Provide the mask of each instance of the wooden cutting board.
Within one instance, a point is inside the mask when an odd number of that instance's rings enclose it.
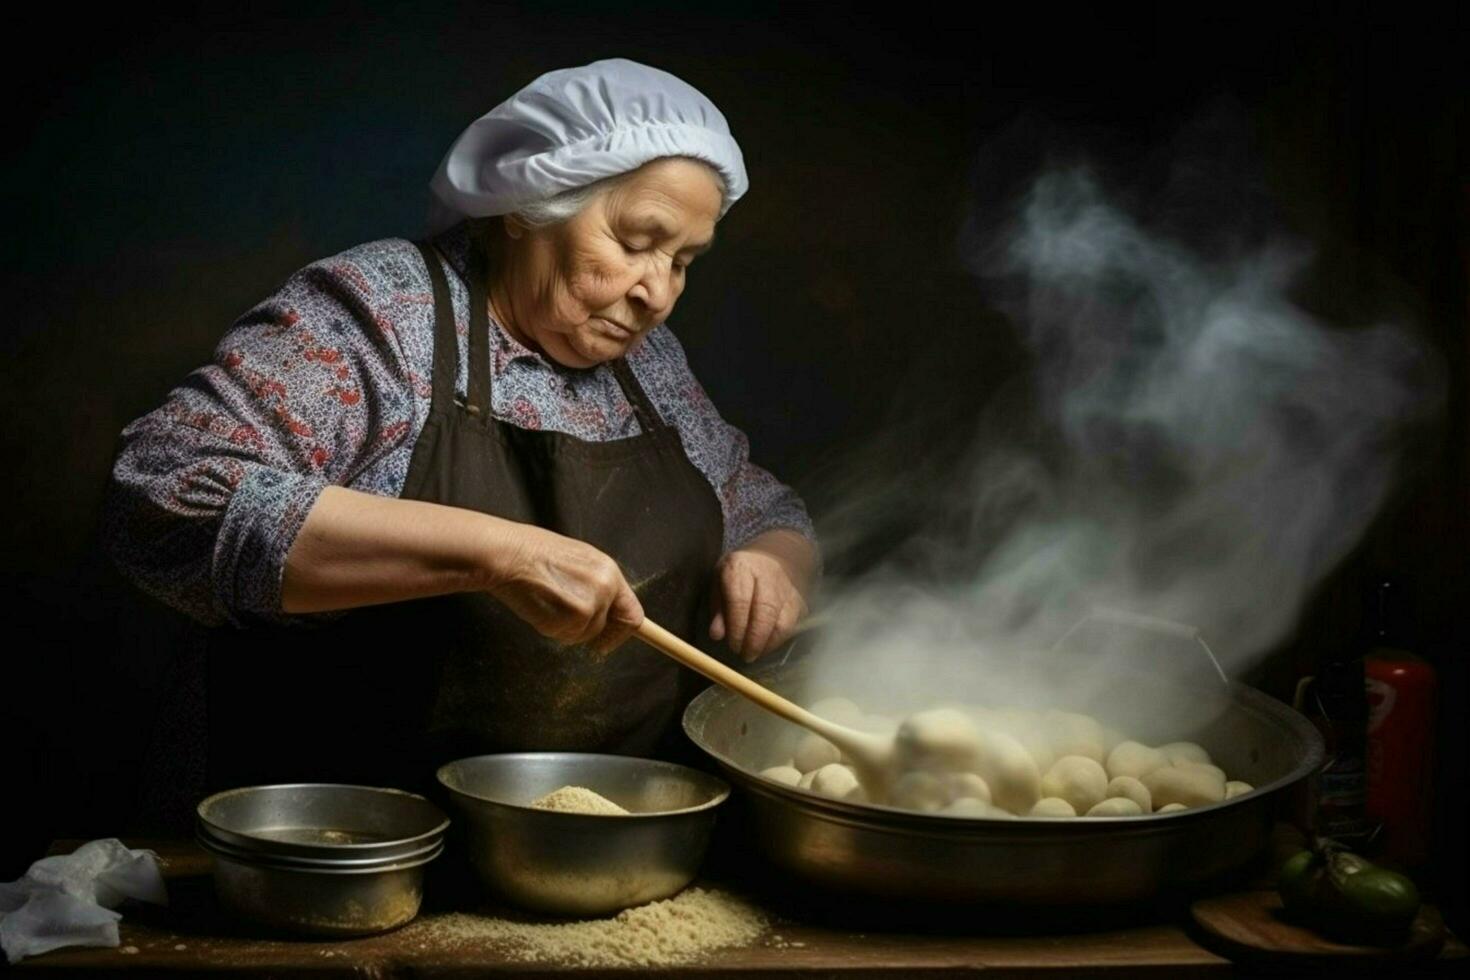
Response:
[[[1341,944],[1286,919],[1280,897],[1275,890],[1260,889],[1198,899],[1191,906],[1191,916],[1201,944],[1235,961],[1307,966],[1350,966],[1376,963],[1430,961],[1439,955],[1447,934],[1440,914],[1432,906],[1423,905],[1404,942],[1393,947]]]

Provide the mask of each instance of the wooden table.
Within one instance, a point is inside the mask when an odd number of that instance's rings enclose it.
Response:
[[[217,912],[211,890],[208,855],[192,843],[179,841],[130,841],[129,847],[149,847],[159,853],[172,900],[169,908],[131,907],[120,925],[121,945],[113,949],[81,948],[62,949],[23,961],[17,969],[26,972],[63,971],[73,975],[195,974],[205,972],[256,972],[272,976],[437,977],[534,974],[539,977],[620,975],[643,972],[692,977],[860,976],[864,978],[980,974],[986,977],[1128,975],[1171,977],[1246,975],[1239,967],[1199,945],[1181,924],[1184,912],[1173,920],[1111,928],[1023,935],[928,935],[911,932],[845,931],[777,917],[775,927],[753,947],[719,950],[697,964],[644,971],[595,970],[512,961],[490,949],[470,950],[436,942],[433,928],[412,928],[363,939],[327,941],[259,939],[242,932],[235,933]],[[1433,972],[1457,976],[1465,967],[1466,947],[1452,937]],[[57,841],[50,853],[69,853],[80,841]],[[419,920],[432,922],[433,910],[426,910]]]

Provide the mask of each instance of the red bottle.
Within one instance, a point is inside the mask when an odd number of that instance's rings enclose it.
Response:
[[[1404,624],[1401,583],[1386,579],[1377,585],[1375,644],[1365,657],[1365,682],[1369,704],[1367,751],[1367,814],[1383,825],[1379,842],[1383,855],[1410,868],[1427,861],[1431,833],[1434,730],[1436,715],[1437,684],[1434,667],[1409,651]]]

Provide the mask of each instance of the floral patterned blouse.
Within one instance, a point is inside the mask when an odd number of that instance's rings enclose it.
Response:
[[[288,615],[279,610],[284,558],[321,490],[332,484],[396,498],[405,484],[413,447],[429,413],[434,311],[431,282],[418,250],[408,239],[392,238],[366,243],[302,267],[272,295],[241,316],[219,343],[212,362],[190,374],[157,409],[127,425],[109,486],[104,521],[113,558],[130,578],[155,597],[208,625],[303,622],[332,614]],[[626,354],[626,360],[665,421],[676,426],[689,459],[711,484],[722,507],[726,552],[773,528],[793,528],[815,542],[811,521],[798,494],[749,460],[748,438],[722,418],[691,371],[681,345],[667,325],[659,325]],[[637,420],[608,366],[577,370],[558,365],[515,340],[491,315],[492,410],[495,417],[518,427],[559,431],[590,442],[625,438],[639,433]],[[458,275],[448,275],[459,340],[458,392],[466,391],[469,225],[463,222],[433,240]]]

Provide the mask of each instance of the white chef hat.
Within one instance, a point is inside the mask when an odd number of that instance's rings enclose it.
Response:
[[[505,214],[576,187],[629,171],[659,157],[688,156],[708,162],[721,173],[728,187],[720,217],[749,187],[742,155],[722,113],[703,94],[671,73],[619,57],[545,73],[473,123],[456,139],[430,183],[433,194],[427,232],[434,235],[465,218]]]

